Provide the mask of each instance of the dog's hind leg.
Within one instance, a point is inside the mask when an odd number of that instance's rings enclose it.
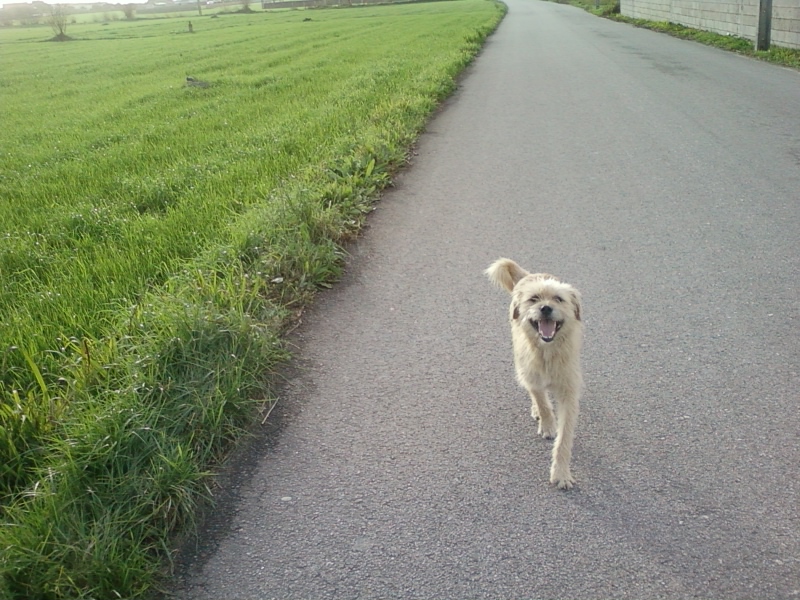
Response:
[[[576,423],[579,410],[579,401],[576,395],[557,396],[557,404],[556,413],[558,429],[552,453],[552,461],[550,473],[550,482],[560,489],[570,489],[574,483],[574,479],[571,474],[570,467],[571,455]]]
[[[531,411],[531,416],[538,421],[538,434],[547,439],[553,439],[556,435],[556,420],[553,411],[552,405],[544,390],[535,390],[530,388],[528,390],[532,400]]]

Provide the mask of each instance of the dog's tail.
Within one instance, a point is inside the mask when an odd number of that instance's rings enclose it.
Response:
[[[518,281],[528,275],[529,273],[512,260],[507,258],[500,258],[493,263],[486,269],[485,273],[494,284],[501,288],[511,292]]]

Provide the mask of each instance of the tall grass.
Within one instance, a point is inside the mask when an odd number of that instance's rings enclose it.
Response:
[[[33,43],[28,29],[24,41],[4,44],[2,103],[4,107],[0,163],[0,219],[3,243],[0,247],[0,315],[0,391],[11,407],[14,389],[24,398],[42,389],[30,363],[34,363],[51,396],[60,396],[63,362],[74,360],[68,340],[114,337],[119,314],[140,303],[144,291],[162,285],[188,261],[231,240],[234,222],[253,222],[246,212],[280,194],[292,181],[325,179],[337,161],[359,148],[403,145],[450,83],[453,73],[440,73],[441,68],[453,70],[469,49],[453,47],[454,39],[467,40],[470,20],[479,18],[485,4],[463,3],[344,11],[315,11],[313,22],[303,22],[302,13],[226,17],[197,24],[194,35],[172,33],[176,23],[118,23],[114,29],[87,27],[72,33],[84,41],[58,44]],[[211,83],[209,88],[187,88],[182,84],[187,73]],[[125,39],[92,39],[101,35]]]
[[[142,596],[154,584],[173,532],[191,527],[195,504],[207,496],[207,476],[268,400],[272,370],[287,355],[280,338],[284,327],[320,285],[329,285],[341,274],[342,242],[357,232],[378,191],[387,185],[434,106],[453,89],[454,80],[501,18],[502,8],[485,0],[462,0],[425,4],[194,19],[194,34],[185,33],[183,21],[118,22],[108,26],[73,25],[69,33],[80,42],[40,43],[47,31],[34,29],[0,31],[0,104],[4,107],[0,132],[0,368],[0,481],[5,525],[0,532],[0,594],[13,598],[102,598]],[[209,83],[208,87],[184,86],[187,74]]]

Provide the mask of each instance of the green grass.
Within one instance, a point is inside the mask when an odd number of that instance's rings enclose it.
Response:
[[[581,8],[599,16],[668,34],[677,37],[697,42],[788,67],[800,69],[800,49],[783,48],[774,45],[767,51],[756,51],[753,41],[741,37],[723,35],[712,32],[697,29],[674,23],[652,21],[627,17],[620,14],[619,0],[602,0],[597,4],[592,0],[555,0],[559,3],[572,5]]]
[[[144,596],[157,580],[175,532],[191,530],[196,505],[207,498],[208,474],[267,405],[276,366],[287,357],[281,334],[319,287],[331,285],[341,274],[344,242],[357,233],[380,190],[387,186],[427,119],[503,15],[503,7],[486,0],[458,1],[334,10],[298,11],[193,19],[195,34],[187,34],[183,20],[119,21],[109,25],[75,24],[67,32],[78,41],[51,44],[48,27],[1,30],[0,224],[0,487],[4,525],[0,530],[0,598],[103,598]],[[209,87],[186,87],[187,74],[209,83]]]
[[[624,17],[620,15],[613,15],[612,18],[641,27],[668,34],[678,38],[686,39],[788,67],[800,69],[800,49],[782,48],[774,45],[768,51],[755,51],[754,43],[750,40],[733,36],[728,36],[706,31],[695,29],[674,23],[649,21]]]

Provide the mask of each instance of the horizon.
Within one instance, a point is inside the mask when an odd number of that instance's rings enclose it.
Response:
[[[48,6],[63,5],[105,5],[122,7],[128,4],[144,5],[149,3],[151,0],[48,0],[17,0],[19,1],[0,2],[0,11],[10,6],[31,5],[35,2],[44,4]],[[183,4],[185,0],[154,0],[154,4],[162,1],[171,2],[177,4]],[[223,4],[230,3],[232,0],[214,0],[214,4],[218,3]],[[196,0],[205,6],[207,0]],[[259,0],[251,0],[252,3],[258,3]]]
[[[62,4],[67,5],[82,4],[102,4],[119,5],[121,6],[127,4],[147,4],[149,0],[126,0],[122,1],[118,0],[114,1],[110,0],[61,0],[57,1],[37,0],[49,5],[53,5]],[[0,2],[0,9],[2,9],[9,5],[33,4],[34,0],[19,0],[21,1],[5,2]]]

